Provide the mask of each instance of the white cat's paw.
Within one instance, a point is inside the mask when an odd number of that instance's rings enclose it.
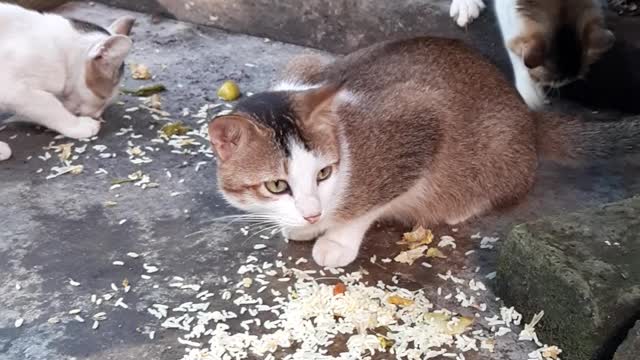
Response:
[[[485,7],[484,0],[452,0],[450,11],[450,15],[454,20],[458,26],[463,27],[467,25],[477,18]]]
[[[82,117],[76,117],[76,121],[72,124],[68,124],[66,128],[61,130],[60,133],[65,136],[71,138],[76,139],[80,139],[89,138],[95,136],[99,131],[101,126],[100,122],[89,117],[80,116]]]
[[[0,161],[6,160],[10,158],[12,154],[11,148],[10,148],[8,144],[4,142],[0,142]]]
[[[349,248],[338,242],[333,240],[325,235],[318,239],[313,248],[312,255],[315,262],[319,265],[325,267],[342,267],[348,265],[356,259],[358,252],[358,248]]]
[[[294,241],[310,241],[316,239],[320,233],[316,230],[313,230],[301,228],[282,228],[282,234],[286,239]]]

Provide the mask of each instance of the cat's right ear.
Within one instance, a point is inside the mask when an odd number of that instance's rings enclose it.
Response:
[[[541,34],[532,34],[528,35],[519,36],[510,41],[508,45],[510,50],[521,58],[526,66],[531,69],[535,68],[544,64],[544,60],[546,55],[546,44],[544,38]]]
[[[93,64],[93,68],[106,78],[116,78],[120,68],[129,52],[132,46],[132,40],[123,35],[115,35],[107,38],[94,46],[89,54],[90,60]]]
[[[111,34],[122,35],[129,36],[132,28],[135,22],[135,18],[131,16],[124,16],[117,19],[109,26],[109,30]]]
[[[215,152],[219,160],[223,162],[229,160],[241,145],[251,136],[251,132],[255,131],[255,127],[249,120],[242,116],[234,114],[220,116],[214,119],[209,123],[208,130],[210,141]]]

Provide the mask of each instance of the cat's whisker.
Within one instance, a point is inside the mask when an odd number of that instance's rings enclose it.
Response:
[[[257,236],[265,232],[280,228],[280,225],[278,224],[273,224],[275,225],[268,226],[250,235],[243,243],[243,245],[247,242],[253,239]]]

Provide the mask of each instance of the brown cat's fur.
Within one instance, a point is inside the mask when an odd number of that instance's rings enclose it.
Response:
[[[275,213],[286,233],[303,241],[321,234],[312,252],[317,263],[327,266],[342,266],[354,260],[366,229],[377,219],[393,218],[409,224],[455,224],[493,208],[516,201],[527,193],[533,184],[540,154],[559,159],[576,159],[592,156],[605,156],[635,147],[640,134],[640,124],[632,122],[608,124],[608,134],[596,133],[602,125],[554,115],[534,115],[520,100],[517,93],[494,66],[459,41],[433,38],[419,38],[409,40],[380,43],[329,63],[324,59],[307,56],[295,60],[286,70],[285,78],[291,90],[273,91],[255,95],[242,101],[233,113],[214,119],[210,125],[210,137],[218,159],[218,183],[222,192],[231,203],[242,209],[259,214]],[[320,202],[320,221],[306,224],[297,213],[285,218],[277,207],[286,205],[286,198],[296,202],[297,209],[303,212],[306,203],[293,185],[300,183],[296,176],[296,155],[305,152],[306,159],[325,158],[313,171],[330,163],[334,170],[334,183],[317,182]],[[289,180],[293,191],[278,196],[265,189],[265,180]],[[305,151],[291,147],[290,135],[305,144]],[[333,195],[322,195],[328,185]]]

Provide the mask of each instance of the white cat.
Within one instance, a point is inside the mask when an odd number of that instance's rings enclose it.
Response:
[[[15,113],[26,120],[46,127],[71,138],[87,138],[96,135],[101,127],[98,119],[117,94],[124,67],[124,60],[133,44],[128,35],[134,22],[133,17],[123,17],[117,20],[106,30],[96,25],[51,14],[43,14],[13,5],[0,3],[0,85],[0,111]],[[0,142],[0,161],[11,157],[11,150],[6,143]]]

